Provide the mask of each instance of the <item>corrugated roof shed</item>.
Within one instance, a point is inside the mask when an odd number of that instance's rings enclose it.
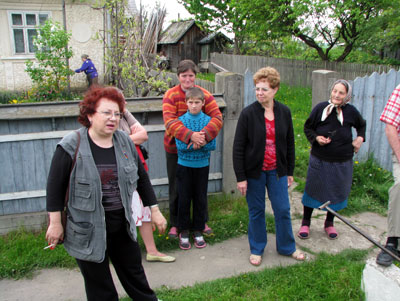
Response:
[[[195,23],[195,21],[193,20],[186,20],[188,21],[183,21],[171,23],[170,25],[165,31],[162,35],[162,36],[158,44],[176,44],[184,35]]]

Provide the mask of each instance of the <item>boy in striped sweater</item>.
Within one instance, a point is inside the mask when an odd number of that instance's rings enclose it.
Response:
[[[196,147],[192,142],[186,143],[176,138],[176,144],[178,155],[178,161],[176,173],[178,192],[178,215],[179,245],[181,249],[186,250],[191,248],[189,233],[189,228],[193,229],[193,237],[194,243],[197,248],[202,248],[206,247],[206,243],[202,234],[207,217],[207,193],[209,168],[210,152],[216,148],[216,143],[215,138],[200,148]],[[199,87],[194,87],[186,90],[186,103],[189,110],[184,114],[178,118],[186,128],[195,132],[199,132],[210,122],[211,117],[202,112],[202,109],[205,104],[204,93]],[[190,209],[193,200],[193,220],[191,224]]]

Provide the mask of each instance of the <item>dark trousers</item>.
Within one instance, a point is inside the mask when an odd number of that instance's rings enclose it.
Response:
[[[91,87],[93,85],[98,85],[98,77],[91,78],[90,75],[87,75],[88,85],[88,87]]]
[[[87,298],[90,301],[96,301],[100,300],[104,301],[119,300],[117,292],[112,278],[109,259],[113,264],[119,279],[127,294],[134,300],[157,300],[156,295],[149,286],[141,261],[141,254],[139,244],[131,239],[127,232],[126,227],[122,227],[119,231],[107,235],[107,249],[104,261],[100,263],[85,261],[76,259],[84,279]]]
[[[178,164],[176,170],[178,190],[178,227],[180,231],[184,230],[188,230],[192,227],[193,231],[201,231],[204,229],[207,216],[207,194],[208,182],[209,166],[197,168],[186,167]],[[192,200],[193,202],[193,224],[190,223],[190,211]]]
[[[178,196],[176,180],[176,174],[177,162],[178,158],[177,154],[174,154],[166,152],[167,173],[169,186],[169,215],[170,223],[171,227],[177,227],[178,205]]]

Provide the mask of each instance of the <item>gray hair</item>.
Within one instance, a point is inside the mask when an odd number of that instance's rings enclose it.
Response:
[[[350,84],[347,80],[342,79],[338,79],[340,80],[335,81],[331,87],[330,92],[330,96],[334,88],[337,84],[341,84],[345,86],[347,94],[343,101],[343,105],[347,104],[351,99],[352,93],[352,88]]]

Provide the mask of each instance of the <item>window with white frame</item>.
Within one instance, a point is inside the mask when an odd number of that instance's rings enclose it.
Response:
[[[15,54],[33,54],[36,50],[33,42],[34,38],[37,34],[37,26],[43,25],[50,16],[50,12],[36,12],[26,11],[20,12],[13,11],[9,13],[9,23],[10,25],[12,42]]]

